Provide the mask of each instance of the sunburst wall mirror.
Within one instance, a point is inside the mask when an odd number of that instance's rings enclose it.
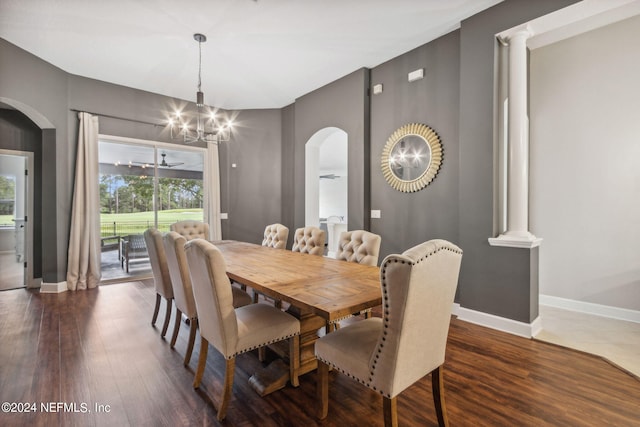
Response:
[[[427,186],[433,179],[437,173],[442,162],[443,152],[439,136],[432,128],[423,124],[411,123],[398,128],[388,139],[382,153],[381,160],[381,168],[386,181],[396,190],[409,193],[418,191]]]

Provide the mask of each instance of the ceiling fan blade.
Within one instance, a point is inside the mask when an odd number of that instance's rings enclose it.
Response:
[[[134,165],[139,165],[143,167],[153,167],[153,163],[149,163],[143,162],[131,161],[133,162],[129,162],[129,164]]]

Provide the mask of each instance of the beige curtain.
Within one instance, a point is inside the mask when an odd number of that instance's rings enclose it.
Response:
[[[210,239],[215,240],[222,239],[220,211],[220,188],[219,161],[218,144],[209,143],[206,153],[206,157],[207,167],[205,167],[205,183],[204,187],[210,189],[205,196],[205,221],[208,221],[210,228]]]
[[[67,278],[67,288],[73,291],[94,288],[99,284],[101,277],[101,268],[99,210],[98,162],[98,117],[84,112],[78,113],[79,121],[79,132],[77,152],[76,167],[68,257]]]

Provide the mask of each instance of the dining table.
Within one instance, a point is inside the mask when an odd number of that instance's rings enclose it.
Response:
[[[314,344],[329,323],[380,305],[382,301],[379,267],[362,265],[354,262],[348,262],[324,256],[318,256],[282,249],[277,249],[246,242],[227,240],[211,241],[222,253],[226,262],[226,273],[232,281],[252,288],[256,291],[275,300],[288,303],[287,312],[300,319],[300,376],[318,368],[314,352]],[[281,359],[257,372],[250,378],[250,385],[262,396],[284,387],[288,379],[288,368]],[[284,359],[288,359],[288,345],[270,345],[270,348]]]

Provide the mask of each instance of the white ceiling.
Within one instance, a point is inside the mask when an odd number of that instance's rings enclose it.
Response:
[[[198,45],[192,35],[197,32],[205,34],[209,40],[202,45],[202,87],[207,105],[230,109],[279,108],[288,105],[301,96],[363,67],[371,68],[449,32],[459,26],[460,21],[502,0],[151,0],[0,0],[0,37],[70,73],[191,101],[195,100],[198,69]]]

